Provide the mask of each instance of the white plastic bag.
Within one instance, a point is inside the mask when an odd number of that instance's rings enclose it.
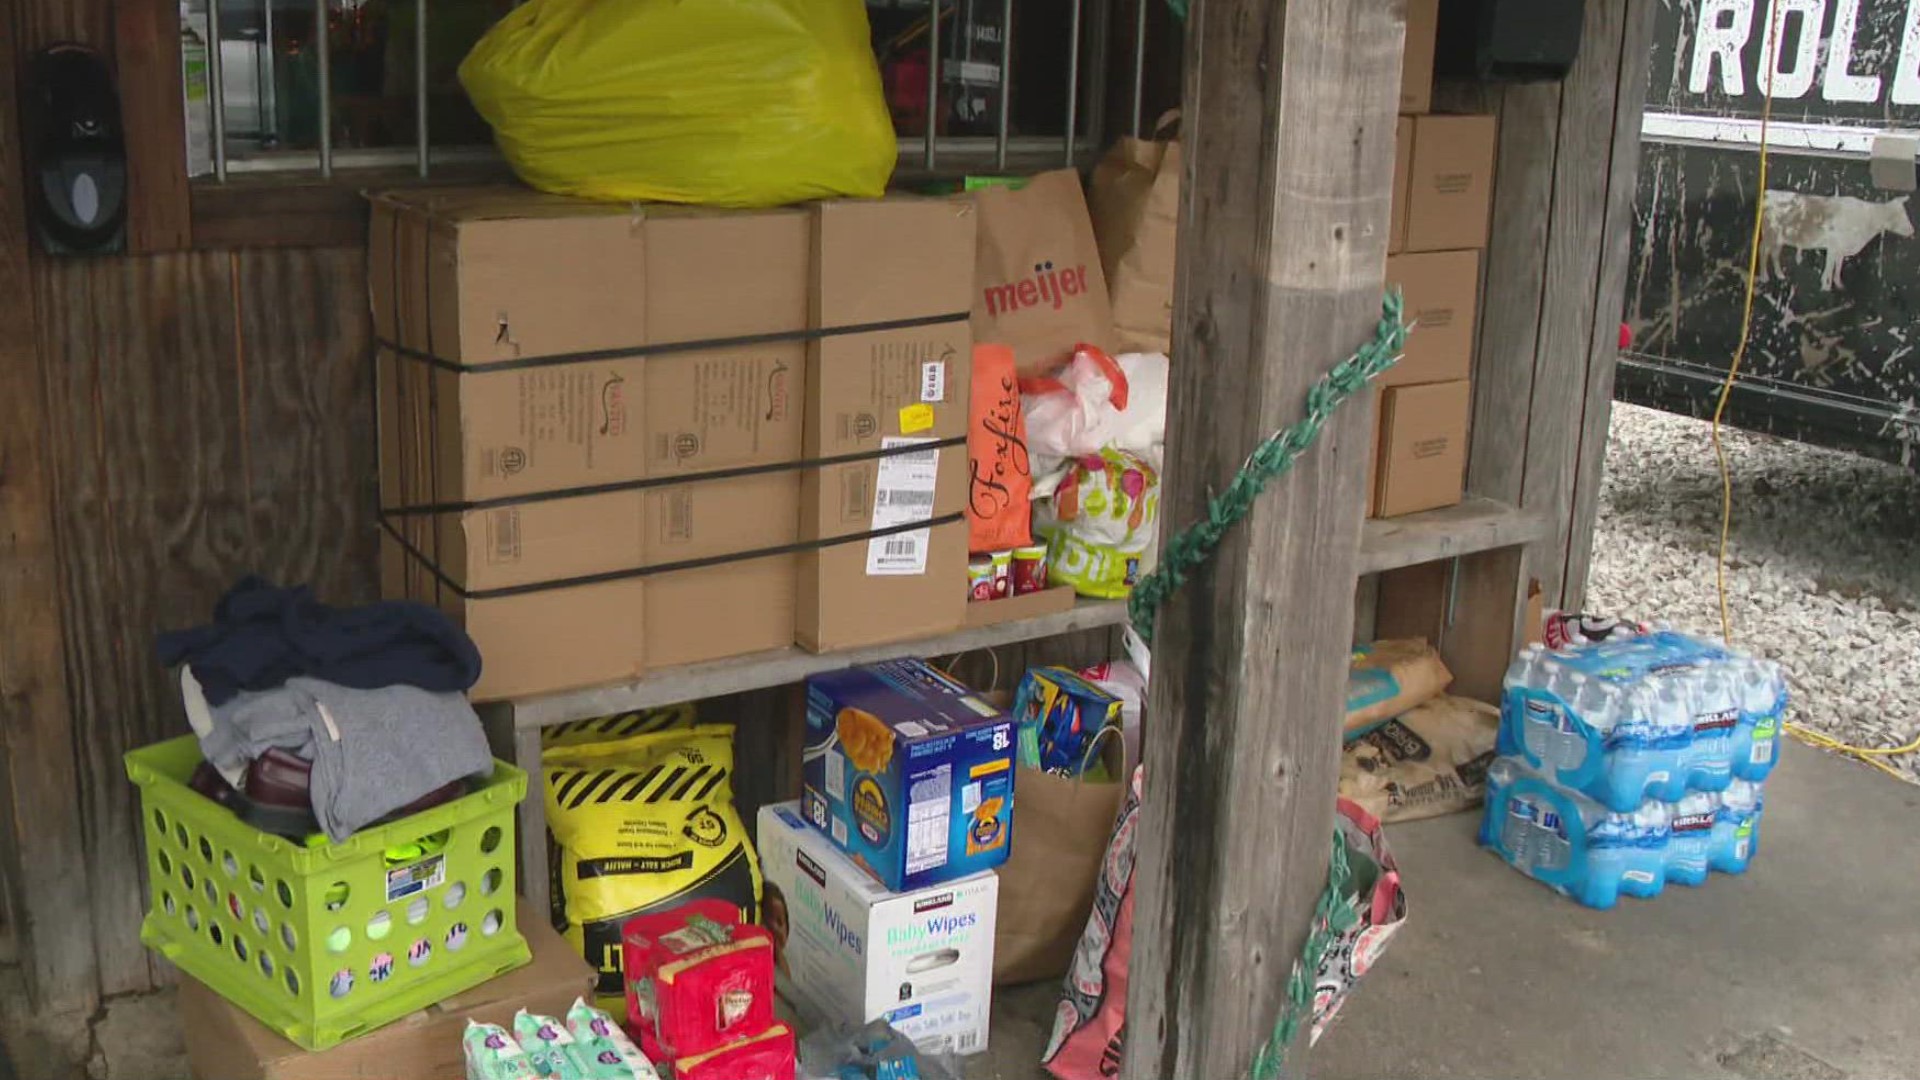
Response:
[[[1082,344],[1056,378],[1023,379],[1021,385],[1027,428],[1027,441],[1036,498],[1051,494],[1066,471],[1066,462],[1112,449],[1134,454],[1158,471],[1162,461],[1166,422],[1168,359],[1164,354],[1132,353],[1113,358],[1097,347]]]

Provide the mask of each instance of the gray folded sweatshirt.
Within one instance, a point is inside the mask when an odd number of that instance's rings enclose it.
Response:
[[[271,747],[289,750],[313,761],[310,788],[313,812],[321,827],[335,842],[456,779],[491,776],[493,760],[479,719],[463,693],[427,691],[404,684],[369,690],[344,687],[302,675],[270,691],[242,692],[226,703],[211,708],[211,729],[199,740],[207,759],[222,771],[243,766]]]

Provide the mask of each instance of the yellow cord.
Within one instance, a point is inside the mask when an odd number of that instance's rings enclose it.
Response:
[[[1780,37],[1778,25],[1768,34],[1772,52],[1766,59],[1765,97],[1760,123],[1758,179],[1739,338],[1712,417],[1711,438],[1722,486],[1722,517],[1719,543],[1716,550],[1716,584],[1723,638],[1731,645],[1733,638],[1726,570],[1733,506],[1731,472],[1721,434],[1724,413],[1746,355],[1752,321],[1763,232],[1770,161],[1770,125],[1774,99],[1774,82]],[[1920,752],[1920,735],[1904,746],[1884,749],[1856,746],[1797,723],[1784,722],[1784,730],[1803,743],[1848,756],[1907,783],[1913,780],[1881,759]]]

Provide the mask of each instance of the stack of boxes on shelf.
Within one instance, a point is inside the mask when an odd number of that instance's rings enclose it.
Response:
[[[761,809],[757,839],[765,885],[764,920],[774,937],[781,980],[797,1005],[815,1020],[856,1025],[883,1018],[925,1050],[972,1055],[988,1048],[999,868],[1012,848],[1014,730],[1012,720],[964,686],[918,660],[903,660],[819,676],[808,682],[805,773],[802,801]]]
[[[593,204],[501,187],[399,192],[374,198],[368,274],[378,340],[377,387],[384,595],[433,603],[460,620],[487,660],[475,698],[491,700],[640,677],[652,669],[790,646],[837,648],[947,632],[964,625],[967,533],[962,513],[975,217],[966,201],[896,198],[748,212]]]
[[[1403,360],[1381,378],[1369,503],[1370,516],[1390,517],[1457,504],[1463,492],[1482,251],[1488,242],[1497,127],[1493,116],[1431,113],[1438,0],[1409,0],[1387,282],[1404,290],[1407,318],[1415,323]]]

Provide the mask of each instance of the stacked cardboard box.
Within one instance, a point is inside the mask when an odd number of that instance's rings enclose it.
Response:
[[[1482,254],[1487,243],[1496,148],[1496,124],[1492,116],[1430,114],[1438,0],[1410,0],[1399,126],[1387,282],[1403,289],[1408,317],[1416,323],[1403,360],[1381,380],[1369,512],[1386,517],[1453,505],[1462,497]]]
[[[654,668],[803,644],[825,647],[941,632],[964,623],[965,527],[958,517],[962,497],[973,226],[967,203],[916,199],[741,212],[595,204],[502,187],[414,190],[374,198],[368,281],[378,338],[377,381],[384,594],[431,602],[459,618],[482,651],[486,669],[473,694],[484,701],[637,677]],[[885,531],[945,510],[955,523],[922,531]]]

